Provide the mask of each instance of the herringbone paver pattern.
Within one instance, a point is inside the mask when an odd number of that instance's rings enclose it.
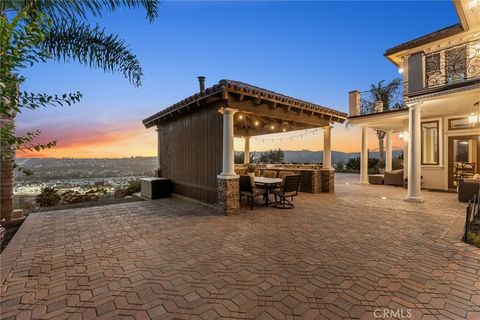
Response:
[[[303,194],[296,201],[297,209],[289,210],[256,207],[253,211],[245,210],[238,216],[216,216],[211,209],[177,197],[161,200],[44,213],[31,215],[2,256],[2,277],[1,318],[34,319],[99,319],[122,318],[149,319],[364,319],[391,318],[411,315],[411,319],[480,319],[480,250],[459,243],[464,206],[455,201],[456,194],[425,192],[426,203],[412,204],[401,201],[406,192],[402,188],[345,184],[348,180],[339,175],[335,194]]]

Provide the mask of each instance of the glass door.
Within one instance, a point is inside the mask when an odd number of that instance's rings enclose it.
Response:
[[[464,136],[460,137],[449,137],[449,151],[449,188],[456,188],[459,180],[462,178],[468,178],[479,172],[480,150],[480,136]]]

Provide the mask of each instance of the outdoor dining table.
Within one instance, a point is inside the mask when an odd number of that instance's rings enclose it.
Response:
[[[269,194],[271,190],[276,188],[282,183],[282,179],[278,178],[254,177],[254,181],[255,185],[266,190],[265,204],[266,208],[269,204]]]

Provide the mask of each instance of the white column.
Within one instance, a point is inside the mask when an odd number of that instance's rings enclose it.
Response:
[[[250,137],[244,137],[245,141],[244,152],[244,164],[249,164],[250,162]]]
[[[160,170],[161,168],[160,158],[161,150],[161,142],[160,144],[161,136],[161,130],[158,126],[156,130],[157,132],[157,170]]]
[[[223,166],[221,176],[236,176],[234,169],[234,115],[237,110],[230,108],[224,108],[221,111],[223,114]]]
[[[386,145],[385,164],[385,171],[388,172],[392,171],[392,133],[391,131],[387,131],[386,134]]]
[[[360,183],[363,184],[369,184],[368,179],[368,128],[369,127],[366,126],[362,127],[362,141],[361,150],[360,169]]]
[[[331,129],[332,129],[330,125],[323,127],[324,134],[324,138],[323,159],[323,168],[328,168],[328,169],[332,168],[331,157]]]
[[[409,132],[408,155],[408,194],[404,201],[413,202],[422,202],[421,193],[421,121],[420,104],[409,106]]]

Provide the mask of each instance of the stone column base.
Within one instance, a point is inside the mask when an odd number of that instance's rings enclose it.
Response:
[[[321,182],[321,192],[334,192],[334,169],[332,168],[322,168],[321,170],[320,168]]]
[[[223,176],[219,175],[217,178],[217,212],[227,215],[232,215],[240,213],[239,194],[239,176]]]

